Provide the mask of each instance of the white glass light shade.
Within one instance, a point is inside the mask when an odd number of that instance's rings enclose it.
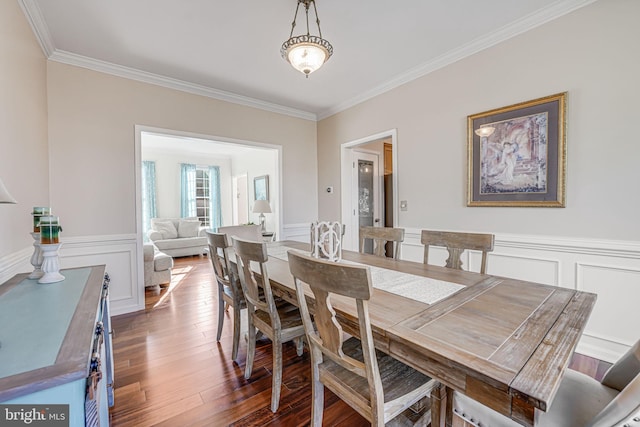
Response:
[[[295,69],[303,73],[307,77],[313,72],[320,68],[333,54],[333,47],[328,41],[322,38],[322,34],[320,28],[320,23],[315,5],[315,0],[297,0],[297,5],[291,30],[290,38],[283,43],[280,50],[282,57],[288,61]],[[301,5],[303,5],[305,12],[305,18],[307,33],[294,36],[293,33],[296,26],[297,16]],[[309,12],[310,6],[313,6],[313,10],[316,16],[316,20],[318,35],[311,35],[309,31]]]
[[[256,200],[253,207],[253,213],[270,213],[272,212],[269,204],[268,201],[264,200]]]
[[[13,198],[4,185],[1,179],[0,180],[0,203],[14,204],[18,202]]]
[[[480,136],[481,137],[488,137],[494,133],[495,129],[494,127],[489,126],[485,126],[475,130],[476,135]]]
[[[311,43],[300,43],[293,46],[287,51],[287,59],[294,68],[306,75],[308,75],[320,68],[328,58],[328,52],[326,49],[319,45]]]

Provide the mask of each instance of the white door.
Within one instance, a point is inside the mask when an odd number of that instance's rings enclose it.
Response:
[[[248,183],[247,174],[233,177],[233,193],[235,196],[233,200],[233,225],[247,224],[249,222],[248,203]]]
[[[359,227],[364,226],[382,226],[384,222],[382,206],[381,187],[381,181],[382,177],[379,167],[379,155],[374,153],[369,153],[353,150],[352,161],[352,183],[351,200],[352,212],[350,232],[351,243],[349,246],[354,250],[358,250],[359,245],[358,238]],[[365,246],[365,252],[373,253],[372,242],[369,240]]]

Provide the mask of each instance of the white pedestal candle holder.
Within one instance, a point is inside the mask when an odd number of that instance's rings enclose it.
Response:
[[[43,261],[42,251],[41,251],[39,242],[40,242],[40,232],[30,232],[34,240],[33,247],[34,245],[34,251],[31,257],[30,262],[34,269],[32,273],[27,277],[30,279],[40,279],[44,274],[41,268]]]
[[[59,273],[60,268],[58,256],[59,247],[63,244],[58,243],[56,244],[41,244],[39,245],[42,252],[43,259],[42,266],[43,276],[38,281],[38,283],[52,283],[61,281],[65,279],[63,275]]]

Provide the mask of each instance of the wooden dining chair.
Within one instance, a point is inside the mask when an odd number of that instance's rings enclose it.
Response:
[[[536,427],[640,427],[640,340],[606,372],[602,380],[598,381],[579,372],[567,369],[562,379],[553,403],[547,412],[536,411]],[[501,427],[520,427],[518,423],[469,398],[461,393],[454,391],[452,395],[453,419],[453,426],[468,427],[482,425]]]
[[[294,277],[297,296],[310,349],[312,374],[312,426],[322,426],[325,386],[375,426],[382,426],[411,407],[421,410],[421,422],[426,426],[430,420],[430,405],[425,404],[435,381],[406,365],[375,349],[367,302],[373,293],[369,268],[326,261],[290,251],[288,255],[290,271]],[[331,297],[336,295],[352,299],[357,307],[357,324],[361,339],[350,338],[343,342],[343,330],[331,303]],[[315,327],[312,321],[305,293],[306,283],[311,290],[315,303],[314,315]]]
[[[370,239],[373,243],[373,254],[382,257],[386,257],[386,247],[389,242],[392,244],[393,259],[399,260],[400,249],[401,243],[404,239],[404,229],[400,228],[363,226],[359,228],[359,252],[364,254],[365,242]]]
[[[303,345],[304,329],[298,308],[293,305],[280,300],[276,303],[270,283],[266,264],[268,260],[267,248],[266,243],[233,238],[233,246],[235,253],[238,273],[247,304],[248,320],[248,344],[245,373],[245,378],[249,380],[251,376],[255,352],[256,338],[256,330],[260,331],[272,341],[273,362],[271,408],[272,412],[276,412],[279,406],[282,377],[282,344],[289,341],[295,340],[297,348],[297,353],[300,357],[303,352]],[[252,262],[259,266],[259,280],[255,275],[251,267]]]
[[[240,314],[242,309],[246,308],[246,303],[242,289],[237,276],[232,270],[228,255],[228,250],[231,246],[227,235],[222,233],[214,233],[208,230],[206,231],[208,242],[210,259],[212,264],[216,281],[218,285],[218,322],[216,339],[219,343],[221,336],[224,322],[225,312],[227,307],[233,307],[233,335],[232,360],[236,360],[238,352],[241,324]]]
[[[424,246],[424,263],[428,265],[429,246],[445,247],[449,253],[449,257],[446,261],[446,267],[462,270],[463,263],[461,257],[465,250],[474,250],[482,252],[482,257],[480,273],[485,275],[487,264],[487,253],[493,251],[494,243],[494,234],[488,234],[466,233],[459,232],[440,231],[422,230],[421,235],[421,242]]]

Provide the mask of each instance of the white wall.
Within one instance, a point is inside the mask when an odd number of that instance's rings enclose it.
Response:
[[[0,284],[18,272],[31,268],[27,261],[32,251],[32,218],[30,214],[33,206],[49,206],[49,168],[48,161],[47,126],[46,60],[16,1],[1,1],[0,6],[0,111],[0,177],[13,197],[17,200],[17,204],[0,204]]]
[[[137,229],[136,194],[136,125],[282,146],[282,194],[288,195],[281,200],[283,220],[294,223],[309,222],[317,216],[316,126],[314,122],[147,84],[46,60],[23,14],[15,2],[0,2],[0,21],[3,35],[0,39],[0,87],[4,94],[0,102],[0,118],[4,136],[0,141],[0,176],[20,204],[0,206],[0,279],[7,279],[16,273],[30,271],[29,258],[31,254],[31,210],[33,206],[52,206],[63,225],[61,259],[62,268],[87,263],[105,263],[111,276],[113,313],[117,314],[145,308],[142,276],[141,235]],[[297,157],[308,159],[303,168],[294,161]]]
[[[318,126],[319,192],[320,217],[335,218],[340,217],[340,193],[329,195],[320,190],[330,185],[339,188],[340,144],[395,128],[398,132],[399,198],[410,202],[408,211],[400,213],[399,222],[405,226],[464,229],[482,231],[587,237],[624,240],[640,240],[637,218],[640,207],[640,192],[632,191],[629,186],[640,181],[640,170],[637,166],[640,150],[636,137],[640,90],[637,79],[640,74],[640,56],[634,54],[640,34],[636,19],[640,14],[640,1],[607,0],[596,2],[553,21],[321,121]],[[567,121],[567,207],[562,209],[466,207],[466,120],[468,115],[565,91],[568,92]]]
[[[636,322],[625,315],[637,311],[633,306],[640,298],[640,192],[635,188],[640,181],[640,146],[637,142],[637,118],[640,114],[640,86],[637,81],[640,71],[638,51],[640,2],[632,0],[602,0],[406,84],[321,121],[318,125],[318,173],[319,217],[340,218],[340,191],[328,194],[321,190],[331,185],[340,189],[340,145],[391,129],[397,129],[397,149],[399,200],[408,200],[409,211],[399,213],[398,224],[408,230],[433,229],[491,232],[502,242],[489,261],[489,271],[597,292],[598,301],[581,346],[586,353],[610,359],[638,338]],[[565,91],[568,95],[567,116],[567,208],[522,208],[466,207],[466,120],[469,115]],[[415,255],[407,248],[406,256]]]
[[[259,214],[252,212],[254,203],[254,178],[258,176],[268,175],[269,183],[269,202],[272,212],[271,214],[265,214],[265,229],[268,231],[275,231],[277,236],[279,236],[279,223],[278,219],[281,214],[280,209],[281,198],[280,191],[281,185],[278,167],[278,154],[277,150],[271,149],[256,149],[238,156],[234,156],[232,166],[232,175],[236,176],[247,173],[249,204],[249,219],[257,225],[259,222]],[[225,220],[225,224],[231,225],[230,216],[229,221]]]

